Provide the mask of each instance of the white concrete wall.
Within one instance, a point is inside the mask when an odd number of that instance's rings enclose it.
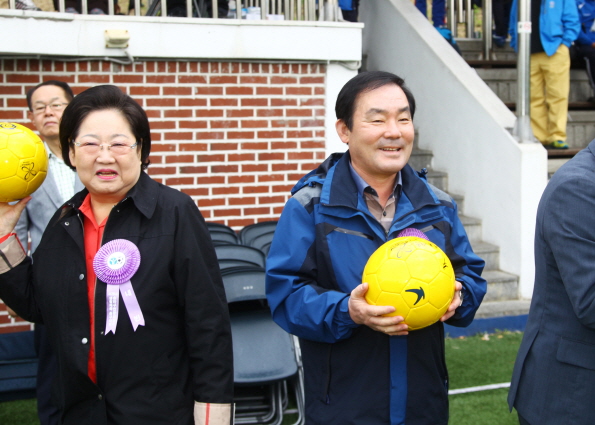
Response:
[[[435,170],[448,172],[448,191],[465,196],[465,214],[482,219],[483,240],[500,246],[500,269],[520,276],[520,295],[528,299],[532,293],[534,269],[533,254],[534,223],[538,202],[547,181],[547,153],[540,144],[518,144],[507,130],[513,127],[516,118],[488,87],[409,1],[395,0],[374,0],[361,3],[361,19],[364,23],[364,52],[367,56],[367,70],[383,70],[393,72],[404,78],[416,98],[418,108],[414,120],[419,132],[419,147],[432,150],[434,155],[433,166]]]
[[[52,12],[36,12],[0,9],[0,55],[80,56],[87,57],[127,57],[122,49],[105,48],[104,33],[106,29],[128,30],[130,37],[127,53],[136,58],[203,58],[208,59],[319,61],[359,62],[361,58],[362,24],[330,22],[292,21],[262,21],[223,19],[81,15]]]
[[[335,106],[336,100],[341,89],[350,79],[357,75],[357,69],[351,69],[354,67],[347,67],[343,64],[334,63],[330,63],[327,68],[326,87],[326,103],[325,107],[326,111],[325,121],[326,135],[326,148],[327,156],[335,152],[343,152],[347,150],[347,146],[340,139],[336,131],[335,126],[336,121]]]

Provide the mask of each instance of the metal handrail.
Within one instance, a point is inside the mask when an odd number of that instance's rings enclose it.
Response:
[[[518,47],[517,66],[517,89],[516,110],[517,118],[513,131],[513,135],[520,143],[534,143],[535,141],[530,123],[530,40],[531,27],[530,14],[530,0],[518,0],[518,14],[519,18],[517,43]],[[473,27],[474,23],[471,5],[471,0],[466,0],[466,15],[461,9],[464,0],[448,0],[448,27],[456,37],[459,23],[465,23],[467,38],[474,38]],[[492,0],[483,0],[482,15],[482,40],[482,55],[484,60],[492,60]]]
[[[243,8],[253,7],[260,8],[260,19],[267,20],[269,15],[282,15],[284,20],[315,21],[321,20],[334,21],[342,20],[340,13],[330,13],[326,18],[324,9],[329,5],[338,9],[337,0],[235,0],[236,6],[236,19],[246,19],[242,12]],[[212,9],[211,18],[228,18],[219,16],[218,0],[185,0],[186,17],[193,17],[195,12],[200,17],[204,17],[207,1],[211,2]],[[147,0],[149,4],[146,13],[151,16],[158,15],[167,16],[168,8],[168,0]],[[134,16],[141,16],[141,0],[130,0],[134,5]],[[115,15],[114,0],[107,0],[107,15]],[[81,14],[89,14],[88,0],[81,0]],[[58,0],[58,11],[64,14],[66,9],[65,0]],[[16,9],[16,0],[8,0],[8,9]]]
[[[456,38],[459,24],[465,24],[465,34],[468,39],[477,38],[474,29],[474,14],[472,4],[472,0],[448,0],[448,14],[447,12],[448,19],[447,26]],[[482,47],[483,59],[490,59],[492,51],[492,0],[483,0],[482,11],[482,37],[483,42]]]

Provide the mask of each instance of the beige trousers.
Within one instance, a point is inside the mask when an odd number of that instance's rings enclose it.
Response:
[[[549,57],[543,52],[532,54],[530,65],[530,93],[531,97],[530,108],[532,130],[536,138],[546,145],[559,140],[566,141],[566,129],[568,113],[568,101],[570,86],[570,59],[568,46],[561,44],[555,54]]]

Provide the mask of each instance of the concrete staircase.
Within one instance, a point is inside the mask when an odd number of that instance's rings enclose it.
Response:
[[[476,315],[477,318],[520,315],[528,312],[530,300],[518,300],[518,277],[500,270],[499,265],[499,248],[482,240],[482,220],[464,215],[464,197],[450,194],[458,205],[459,216],[465,228],[475,253],[487,262],[483,274],[488,283],[488,290],[483,302]],[[409,164],[416,170],[424,168],[428,169],[428,181],[440,189],[448,192],[448,177],[447,173],[431,170],[433,152],[419,149],[415,144]]]
[[[574,154],[588,145],[595,137],[595,105],[589,102],[587,98],[594,96],[585,70],[580,68],[571,68],[571,80],[569,102],[569,116],[567,128],[567,142],[571,148],[567,151],[549,151],[548,172],[550,176],[562,165],[570,159]],[[457,41],[461,49],[464,59],[475,68],[476,72],[507,106],[514,110],[516,102],[517,88],[516,53],[507,45],[502,48],[495,48],[491,61],[484,61],[481,57],[481,40],[462,39]]]

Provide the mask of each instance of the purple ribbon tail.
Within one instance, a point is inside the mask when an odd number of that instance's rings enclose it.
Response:
[[[112,331],[115,335],[118,318],[119,304],[119,287],[116,285],[107,285],[106,296],[106,322],[105,335]]]
[[[128,281],[120,286],[120,293],[121,293],[130,319],[133,326],[134,331],[136,331],[137,327],[145,325],[145,321],[142,312],[130,281]]]

